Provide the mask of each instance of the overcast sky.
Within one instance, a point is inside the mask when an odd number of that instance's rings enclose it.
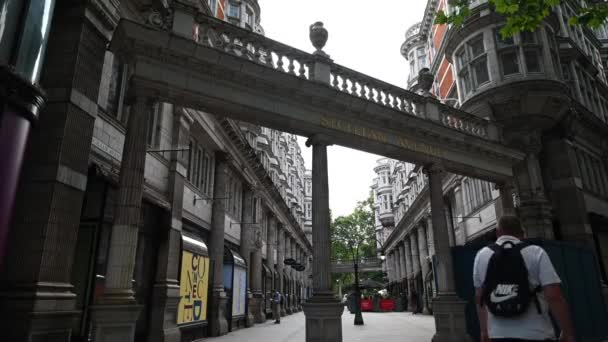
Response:
[[[335,62],[384,81],[405,88],[407,76],[407,63],[400,53],[400,47],[404,40],[405,32],[411,25],[421,21],[427,0],[393,0],[375,1],[353,0],[259,0],[261,11],[261,22],[267,37],[309,52],[314,51],[309,39],[309,26],[316,21],[322,21],[329,34],[329,39],[324,49]],[[329,173],[330,206],[333,217],[349,214],[359,201],[366,199],[369,194],[370,186],[375,175],[373,169],[379,156],[337,146],[331,146],[328,151]],[[301,138],[300,142],[307,168],[311,168],[312,151],[304,146],[305,139]]]

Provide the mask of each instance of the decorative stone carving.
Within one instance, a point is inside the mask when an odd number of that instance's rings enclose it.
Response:
[[[432,86],[434,79],[434,77],[429,68],[423,68],[419,70],[418,79],[418,85],[423,94],[430,94],[430,90]]]
[[[173,12],[170,8],[166,8],[162,12],[154,9],[148,11],[145,16],[146,20],[146,24],[159,28],[163,30],[168,30],[171,28],[173,21]]]
[[[313,54],[322,56],[327,57],[329,56],[324,52],[322,50],[326,43],[328,39],[328,32],[323,26],[323,22],[316,22],[310,26],[310,39],[313,45],[317,49]]]

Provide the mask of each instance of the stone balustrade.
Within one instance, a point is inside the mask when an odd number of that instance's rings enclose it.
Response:
[[[330,64],[330,86],[339,91],[403,113],[427,119],[442,125],[465,133],[495,141],[498,140],[497,130],[490,121],[445,105],[429,97],[425,97],[342,66],[327,59],[327,63]],[[196,19],[196,27],[193,32],[193,39],[203,45],[243,58],[279,71],[309,80],[313,80],[312,65],[318,58],[313,55],[255,33],[230,24],[212,17],[200,15]],[[435,106],[437,110],[432,111],[440,115],[426,115],[430,106]]]
[[[197,19],[197,27],[194,31],[194,37],[200,44],[232,54],[242,58],[246,58],[259,64],[264,65],[273,69],[307,79],[311,79],[310,70],[310,64],[314,59],[313,55],[255,33],[230,24],[209,16],[199,16]]]

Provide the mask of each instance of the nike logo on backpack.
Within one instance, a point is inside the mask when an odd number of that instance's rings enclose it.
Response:
[[[516,297],[518,296],[518,285],[512,284],[499,284],[494,291],[491,292],[490,297],[490,301],[494,303],[500,303]]]
[[[517,293],[513,293],[506,295],[496,295],[493,291],[490,296],[490,299],[492,303],[500,303],[516,297],[517,297]]]

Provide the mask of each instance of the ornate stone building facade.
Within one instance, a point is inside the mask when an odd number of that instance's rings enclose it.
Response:
[[[191,341],[264,322],[270,311],[270,294],[277,289],[285,295],[282,314],[300,311],[302,301],[309,295],[312,246],[305,232],[305,167],[295,136],[217,116],[211,112],[190,109],[179,103],[165,103],[155,100],[154,94],[134,94],[127,81],[131,74],[124,56],[107,51],[107,45],[119,20],[130,20],[158,27],[183,25],[183,12],[210,15],[263,35],[257,0],[171,1],[132,1],[97,0],[78,3],[56,2],[40,81],[48,102],[30,137],[0,282],[0,295],[3,337],[8,341]],[[292,259],[305,268],[304,272],[284,264],[284,259]]]
[[[526,151],[526,165],[512,184],[494,184],[484,180],[447,174],[442,181],[443,199],[451,246],[493,240],[497,218],[506,212],[515,213],[521,218],[529,236],[574,242],[593,250],[599,261],[604,285],[608,282],[608,87],[607,79],[608,27],[603,27],[595,31],[567,24],[577,5],[576,1],[564,1],[537,31],[517,34],[512,38],[503,38],[499,33],[502,19],[490,11],[486,1],[474,1],[471,7],[472,15],[461,28],[433,24],[433,16],[439,9],[450,10],[444,1],[429,1],[422,21],[407,30],[401,52],[410,66],[408,88],[418,92],[423,78],[433,74],[432,95],[444,103],[501,123],[504,143]],[[408,292],[412,287],[425,294],[425,310],[434,290],[430,261],[433,254],[429,212],[430,202],[427,177],[421,171],[423,167],[388,159],[380,159],[375,169],[377,176],[373,184],[378,217],[377,230],[387,257],[385,267],[394,292]]]

